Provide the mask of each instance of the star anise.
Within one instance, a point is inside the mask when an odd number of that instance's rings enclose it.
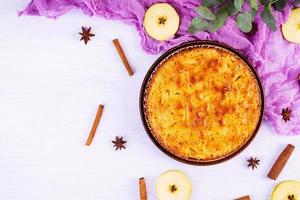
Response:
[[[128,141],[124,141],[123,138],[124,137],[119,137],[117,135],[115,141],[112,141],[112,142],[116,148],[115,150],[117,151],[119,149],[120,151],[123,147],[125,149],[127,148],[123,145]]]
[[[91,37],[95,36],[94,34],[90,33],[91,29],[91,27],[88,28],[82,27],[82,31],[83,32],[79,33],[82,37],[81,37],[80,41],[83,40],[85,44],[87,44]]]
[[[252,169],[253,170],[258,167],[260,160],[255,157],[256,158],[250,157],[251,158],[247,160],[248,164],[248,167],[251,167]]]
[[[290,121],[290,117],[291,117],[292,112],[288,107],[284,109],[283,108],[281,113],[282,117],[282,118],[285,122]]]

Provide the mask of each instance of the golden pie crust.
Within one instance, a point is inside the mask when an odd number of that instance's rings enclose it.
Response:
[[[197,47],[184,50],[171,56],[160,65],[149,80],[146,89],[145,106],[146,120],[153,135],[162,147],[172,154],[186,160],[193,160],[208,161],[221,159],[235,152],[247,142],[254,132],[259,122],[261,113],[261,93],[258,81],[253,73],[245,62],[239,57],[226,49],[210,47]]]

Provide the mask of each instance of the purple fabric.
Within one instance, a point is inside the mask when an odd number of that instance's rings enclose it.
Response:
[[[259,15],[255,18],[259,31],[252,35],[246,35],[239,31],[233,19],[229,19],[223,27],[219,31],[212,33],[202,31],[192,35],[187,32],[192,17],[195,16],[194,8],[199,4],[199,0],[159,0],[159,2],[168,2],[174,6],[181,18],[180,28],[175,36],[169,40],[164,42],[159,42],[149,37],[145,32],[143,26],[143,17],[146,9],[154,3],[158,2],[157,0],[32,0],[24,11],[19,12],[19,15],[40,15],[55,19],[74,8],[80,9],[86,14],[90,16],[94,15],[108,19],[113,19],[122,21],[127,24],[134,25],[141,37],[141,43],[145,51],[152,54],[157,54],[183,42],[197,39],[204,40],[214,40],[225,43],[241,51],[252,62],[261,78],[264,88],[266,102],[264,119],[270,123],[275,129],[277,133],[287,135],[295,135],[300,134],[300,89],[296,78],[300,70],[300,45],[294,44],[284,40],[280,28],[275,32],[271,31],[262,21]],[[282,24],[287,18],[290,10],[294,7],[290,4],[281,12],[274,12],[275,17],[278,25]],[[282,109],[288,107],[292,110],[292,116],[290,121],[284,122],[281,115]]]

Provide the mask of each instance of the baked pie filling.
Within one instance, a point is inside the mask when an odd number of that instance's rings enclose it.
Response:
[[[146,120],[153,135],[156,139],[166,150],[180,158],[187,160],[197,160],[206,161],[217,160],[232,154],[245,144],[254,132],[259,122],[261,111],[261,94],[259,84],[253,73],[242,59],[231,52],[221,48],[207,47],[195,47],[195,48],[184,50],[171,56],[160,65],[149,80],[146,89],[145,104]]]

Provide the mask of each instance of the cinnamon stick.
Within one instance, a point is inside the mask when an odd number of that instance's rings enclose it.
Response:
[[[249,195],[245,196],[235,199],[236,200],[251,200]]]
[[[132,76],[133,75],[133,71],[132,70],[125,54],[120,44],[118,39],[114,39],[113,42],[114,45],[118,53],[120,58],[121,58],[121,60],[127,71],[129,76]]]
[[[284,167],[286,164],[291,155],[295,148],[292,144],[288,144],[284,150],[281,153],[273,165],[267,176],[271,179],[276,180]]]
[[[91,144],[96,132],[98,126],[103,112],[104,106],[105,105],[100,104],[98,107],[97,113],[95,118],[94,121],[92,128],[86,142],[86,145],[90,145]]]
[[[144,177],[143,177],[139,179],[139,184],[140,196],[140,200],[147,200],[147,194],[145,181]]]

